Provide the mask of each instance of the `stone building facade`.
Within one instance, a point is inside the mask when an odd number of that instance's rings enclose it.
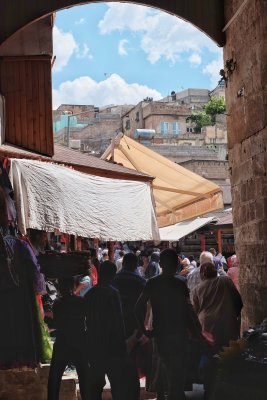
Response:
[[[221,187],[223,194],[223,200],[225,207],[230,207],[232,202],[230,181],[229,164],[227,160],[197,160],[193,159],[183,162],[179,162],[180,165],[213,182],[217,184]]]
[[[85,118],[92,118],[99,112],[99,108],[94,106],[95,105],[81,105],[65,104],[61,104],[58,108],[58,109],[54,111],[55,115],[59,115],[63,113],[66,113],[76,115],[77,113],[77,117],[81,120]]]
[[[117,133],[121,131],[121,118],[119,114],[111,114],[99,113],[97,117],[89,120],[87,126],[82,129],[78,129],[72,128],[70,134],[72,139],[81,139],[81,151],[92,151],[102,153],[107,148],[110,143],[111,139],[115,137]]]
[[[227,144],[226,115],[218,115],[215,126],[205,127],[201,133],[195,132],[194,125],[186,120],[195,110],[203,110],[203,108],[213,96],[220,96],[224,97],[224,85],[218,85],[212,92],[207,89],[187,89],[181,92],[172,92],[172,95],[162,99],[161,101],[142,101],[122,116],[122,130],[127,136],[147,142],[149,139],[152,143],[163,144],[198,145]],[[152,132],[144,132],[150,130]]]
[[[132,107],[126,105],[110,106],[99,108],[92,105],[70,105],[63,104],[54,111],[53,117],[54,135],[54,139],[56,143],[65,144],[70,143],[71,147],[75,140],[75,145],[83,151],[102,153],[108,146],[112,138],[116,136],[117,132],[121,131],[122,127],[121,120],[121,114]],[[77,144],[79,140],[79,147]]]
[[[128,136],[134,138],[135,136],[136,129],[151,129],[155,130],[154,139],[156,138],[158,142],[164,142],[164,139],[177,138],[179,135],[187,133],[189,126],[192,132],[194,128],[186,123],[186,118],[191,115],[192,111],[188,106],[183,106],[176,102],[167,102],[163,100],[161,101],[141,101],[134,107],[124,115],[122,117],[122,131]]]
[[[192,110],[196,110],[203,109],[203,106],[209,102],[210,98],[210,91],[207,89],[203,89],[189,88],[182,91],[178,92],[173,91],[170,96],[168,96],[162,99],[162,101],[167,102],[174,102],[178,105],[183,106],[187,106]]]
[[[216,115],[216,121],[215,125],[209,126],[204,126],[201,131],[204,138],[205,145],[206,145],[210,148],[217,148],[218,145],[227,145],[228,141],[227,134],[226,115],[224,114],[220,114]]]
[[[195,146],[197,145],[191,146],[185,145],[163,144],[165,145],[153,143],[150,142],[145,145],[152,150],[157,152],[172,161],[179,163],[184,161],[193,160],[226,160],[227,156],[227,149],[225,145],[219,145],[215,148],[209,148],[205,146]]]
[[[95,152],[99,153],[104,151],[110,143],[111,139],[116,136],[117,132],[121,131],[121,118],[119,114],[107,113],[97,113],[97,116],[93,118],[82,118],[82,124],[78,124],[75,126],[72,125],[63,127],[55,136],[55,143],[66,144],[68,135],[70,140],[70,146],[73,140],[75,140],[77,144],[77,140],[81,141],[79,147],[81,151]]]
[[[154,129],[156,133],[156,136],[167,137],[176,137],[187,132],[186,127],[187,129],[186,119],[189,113],[189,111],[186,107],[182,107],[175,104],[170,103],[158,102],[154,101],[149,103],[143,109],[144,129]]]
[[[120,105],[116,106],[112,105],[100,108],[90,105],[70,105],[62,104],[54,113],[54,127],[55,139],[57,143],[68,143],[67,136],[73,140],[77,139],[81,141],[81,149],[91,151],[96,151],[100,153],[109,145],[112,138],[120,131],[144,144],[150,143],[155,144],[190,146],[208,146],[215,149],[217,144],[227,144],[227,136],[225,116],[218,116],[223,118],[217,120],[215,126],[205,127],[201,133],[194,132],[194,128],[192,124],[186,122],[187,117],[191,115],[192,111],[196,105],[202,108],[210,99],[209,90],[205,89],[188,89],[175,95],[180,96],[182,100],[177,100],[173,94],[171,101],[167,101],[166,98],[161,101],[145,100],[140,102],[135,106]]]

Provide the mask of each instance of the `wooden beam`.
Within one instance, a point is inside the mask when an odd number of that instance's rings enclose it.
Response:
[[[220,229],[217,231],[216,232],[216,237],[218,248],[218,252],[221,253],[222,253],[222,233]]]
[[[176,211],[186,206],[191,205],[198,202],[199,200],[204,199],[206,198],[207,194],[205,195],[203,195],[196,197],[193,199],[173,208],[174,211]],[[212,194],[214,195],[220,193],[221,191],[221,189],[216,189],[213,191],[208,193],[210,198]],[[158,216],[163,215],[162,211]]]
[[[113,137],[111,140],[111,159],[114,163],[114,152],[115,144],[115,140]]]
[[[196,197],[201,196],[203,196],[203,194],[195,192],[183,190],[176,188],[169,188],[169,187],[154,185],[154,184],[152,185],[153,189],[155,189],[165,191],[177,193],[182,194],[184,194]],[[211,196],[207,194],[206,197],[210,197]]]
[[[100,158],[100,159],[105,160],[107,159],[112,152],[112,143],[106,150]],[[123,134],[122,133],[118,133],[114,139],[114,148],[118,148],[120,144],[120,141],[123,136]]]
[[[108,158],[111,153],[111,146],[109,146],[100,158],[100,159],[105,160]]]
[[[174,210],[169,206],[168,206],[166,202],[164,202],[157,197],[158,196],[154,194],[155,201],[160,204],[160,205],[164,207],[170,212],[173,214],[174,214]]]
[[[114,242],[112,241],[108,241],[107,244],[109,259],[109,261],[114,262],[114,252],[115,254],[114,247]]]
[[[205,251],[206,245],[206,238],[205,233],[201,233],[200,236],[200,243],[201,251]]]
[[[147,173],[141,169],[133,158],[127,153],[121,145],[119,145],[118,148],[130,162],[135,169],[140,172],[145,173]]]

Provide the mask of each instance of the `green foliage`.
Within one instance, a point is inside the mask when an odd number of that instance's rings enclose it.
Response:
[[[189,116],[186,120],[186,122],[190,122],[194,124],[195,130],[197,132],[201,132],[201,128],[204,126],[210,125],[214,125],[216,121],[216,115],[218,114],[222,114],[224,113],[226,109],[225,105],[225,101],[223,97],[220,97],[216,96],[218,97],[213,97],[204,107],[204,111],[197,111],[193,112],[191,116]]]
[[[204,107],[204,109],[205,113],[211,116],[212,121],[213,125],[215,122],[216,114],[222,114],[224,113],[226,109],[225,105],[225,101],[223,97],[214,96]]]
[[[201,132],[201,129],[203,126],[212,125],[212,120],[210,115],[208,115],[203,111],[204,112],[198,111],[194,112],[193,111],[192,115],[186,118],[186,122],[190,122],[194,124],[195,130],[197,132]]]

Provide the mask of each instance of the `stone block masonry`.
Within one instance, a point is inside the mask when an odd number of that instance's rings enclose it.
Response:
[[[0,400],[47,400],[47,385],[49,370],[49,365],[43,365],[36,369],[22,369],[0,370]],[[77,394],[75,376],[64,376],[61,385],[60,400],[77,400],[78,398]]]
[[[225,70],[228,77],[226,92],[227,118],[230,175],[232,187],[232,194],[233,216],[236,250],[240,265],[239,278],[242,298],[244,303],[242,323],[243,328],[256,325],[267,317],[267,171],[267,46],[267,2],[260,0],[250,0],[226,30],[226,45],[224,49],[224,61],[231,60],[235,63],[232,71],[225,66]],[[225,13],[226,21],[230,20],[242,4],[242,0],[225,0]]]
[[[239,259],[240,267],[240,273],[239,277],[242,297],[244,302],[243,319],[243,328],[257,324],[267,317],[267,204],[267,154],[266,150],[267,136],[267,128],[252,136],[240,143],[235,144],[233,148],[229,150],[229,157],[232,187],[233,215],[236,250]]]

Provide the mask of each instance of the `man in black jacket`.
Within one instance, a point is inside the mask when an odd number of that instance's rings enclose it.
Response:
[[[56,330],[56,339],[53,350],[48,382],[48,400],[58,400],[61,380],[66,366],[71,364],[75,366],[78,374],[81,396],[82,400],[88,400],[92,398],[89,395],[88,386],[89,364],[85,352],[85,321],[84,304],[82,298],[74,295],[74,278],[59,279],[59,287],[60,297],[55,300],[53,307],[53,317]]]
[[[146,280],[142,277],[140,275],[137,270],[138,264],[138,260],[136,255],[132,253],[128,253],[124,256],[122,266],[122,270],[117,273],[114,278],[112,284],[119,292],[121,297],[123,315],[124,319],[125,329],[125,333],[126,339],[130,337],[138,327],[134,311],[135,305],[146,284]]]
[[[98,284],[89,290],[84,297],[85,310],[86,320],[87,354],[90,366],[89,371],[89,385],[90,399],[97,400],[102,399],[102,392],[105,382],[105,375],[107,375],[111,386],[112,398],[115,400],[125,400],[127,397],[125,386],[125,368],[127,357],[124,324],[120,298],[118,290],[113,287],[111,283],[116,273],[116,265],[109,261],[104,261],[100,266]]]
[[[119,290],[121,298],[123,315],[125,326],[125,337],[129,345],[129,354],[127,379],[128,389],[128,400],[138,400],[140,397],[140,385],[136,362],[135,363],[138,337],[140,337],[142,333],[138,332],[138,324],[135,315],[135,305],[146,284],[146,280],[141,276],[137,270],[138,264],[138,260],[136,255],[132,253],[128,253],[123,257],[122,270],[118,272],[113,280],[113,286]],[[143,307],[143,317],[145,317],[146,307]]]

